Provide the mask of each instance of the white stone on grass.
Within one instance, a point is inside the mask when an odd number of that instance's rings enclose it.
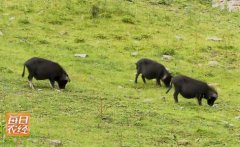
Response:
[[[163,54],[162,59],[167,60],[172,60],[173,57],[170,55],[164,55]]]
[[[138,52],[133,52],[132,51],[131,56],[137,56],[138,54]]]
[[[218,63],[220,62],[214,61],[209,61],[208,64],[209,66],[214,67],[220,64]]]
[[[208,37],[207,40],[214,41],[222,41],[224,39],[217,37]]]
[[[81,58],[85,58],[89,55],[85,54],[76,54],[73,56]]]

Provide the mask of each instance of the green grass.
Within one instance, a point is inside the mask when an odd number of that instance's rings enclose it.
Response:
[[[230,13],[212,8],[207,1],[153,0],[102,0],[95,1],[91,0],[46,1],[33,0],[0,0],[0,30],[3,34],[0,38],[0,93],[1,113],[0,146],[14,146],[18,144],[25,146],[49,146],[49,140],[57,139],[61,141],[63,146],[199,146],[238,146],[240,138],[240,122],[235,117],[240,115],[239,99],[240,91],[239,79],[240,71],[240,37],[239,33],[240,13]],[[189,100],[179,97],[179,104],[175,104],[172,96],[173,90],[165,95],[166,88],[156,86],[154,80],[148,82],[144,85],[140,77],[138,84],[134,84],[135,72],[135,62],[142,57],[151,58],[165,65],[174,75],[183,74],[214,84],[220,96],[214,107],[209,107],[204,99],[203,106],[198,106],[197,101],[193,99]],[[69,74],[71,81],[63,92],[59,92],[50,88],[48,81],[33,81],[37,89],[42,89],[42,91],[31,90],[27,82],[27,77],[21,78],[23,63],[33,56],[43,57],[60,63]],[[31,136],[18,138],[5,136],[5,112],[31,112]],[[97,17],[92,17],[91,11],[93,4],[99,8]],[[207,38],[213,36],[222,37],[223,41],[218,42],[208,41]],[[85,53],[89,55],[86,59],[78,59],[73,56],[77,53]],[[162,55],[167,53],[173,55],[173,60],[168,61],[162,60]],[[218,61],[219,65],[215,67],[208,67],[208,61]],[[130,53],[138,51],[138,55],[134,57]],[[166,101],[161,100],[164,95]]]

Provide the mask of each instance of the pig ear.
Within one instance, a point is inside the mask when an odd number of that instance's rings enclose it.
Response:
[[[208,84],[209,87],[214,91],[216,91],[215,86],[212,84]]]
[[[164,74],[163,78],[162,76],[162,80],[165,80],[167,78],[167,74]]]
[[[214,85],[212,84],[208,84],[209,87],[214,88]]]
[[[66,80],[69,82],[70,82],[70,79],[66,74],[65,79]]]
[[[215,98],[217,98],[218,97],[216,93],[213,93],[211,96]]]

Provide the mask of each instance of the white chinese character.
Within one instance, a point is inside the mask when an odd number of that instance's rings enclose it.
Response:
[[[11,132],[14,134],[16,130],[16,129],[13,128],[16,126],[12,125],[8,125],[8,134],[11,134]]]
[[[8,124],[18,124],[18,116],[12,116],[10,115],[8,122]]]
[[[25,124],[22,129],[22,132],[20,133],[27,134],[28,128],[27,124],[26,126]]]
[[[21,132],[22,126],[20,125],[17,126],[17,131],[16,131],[19,135]]]
[[[19,119],[19,124],[28,124],[28,121],[29,117],[27,116],[20,116]]]

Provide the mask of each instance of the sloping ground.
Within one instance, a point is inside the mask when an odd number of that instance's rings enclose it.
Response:
[[[1,135],[0,143],[6,146],[12,146],[18,144],[25,146],[49,146],[54,139],[59,140],[63,146],[167,146],[171,145],[196,146],[237,146],[240,142],[240,122],[239,118],[240,114],[239,97],[240,91],[239,78],[240,72],[239,67],[240,61],[240,24],[239,13],[230,13],[216,9],[212,9],[210,4],[203,0],[199,1],[142,0],[136,1],[126,0],[120,1],[100,0],[96,2],[84,0],[39,1],[10,0],[12,1],[0,1],[0,83],[1,87],[0,91]],[[179,104],[174,104],[172,92],[165,94],[166,88],[156,86],[154,81],[148,81],[144,85],[140,78],[138,84],[133,83],[135,75],[135,62],[142,57],[147,57],[158,61],[165,65],[174,75],[183,74],[214,84],[219,93],[219,98],[214,107],[209,107],[204,100],[202,106],[198,106],[196,100],[189,100],[179,97]],[[31,90],[28,85],[27,78],[21,78],[23,63],[33,56],[44,57],[60,63],[70,75],[71,81],[63,92],[50,89],[48,81],[33,81],[37,88],[42,90]],[[19,138],[5,137],[5,112],[23,112],[21,111],[31,112],[31,136]],[[87,58],[81,59],[73,57],[77,53],[85,53],[89,55]],[[169,61],[161,59],[163,54],[172,55],[173,59]],[[220,41],[211,41],[206,38],[217,37],[223,39]],[[209,61],[217,61],[217,65],[209,67]],[[132,57],[133,52],[138,54]],[[161,98],[165,96],[165,101]]]

